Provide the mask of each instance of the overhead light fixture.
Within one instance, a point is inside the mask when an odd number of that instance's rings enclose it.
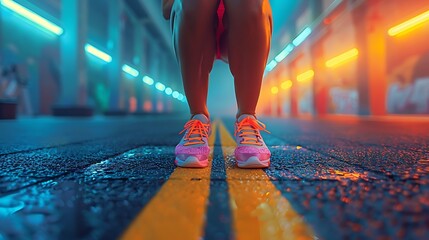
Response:
[[[265,70],[269,72],[273,70],[277,65],[278,64],[276,60],[273,60],[267,65]]]
[[[170,87],[169,87],[165,89],[165,93],[168,95],[171,95],[173,91]]]
[[[388,30],[388,34],[391,36],[395,36],[399,34],[413,29],[419,25],[429,21],[429,10],[412,18],[404,22],[393,27]]]
[[[276,62],[280,62],[286,58],[292,51],[294,49],[294,45],[290,44],[288,44],[275,58]]]
[[[60,35],[64,32],[62,28],[44,18],[30,10],[15,2],[16,1],[8,0],[1,0],[1,4],[5,7],[9,9],[23,17],[51,32],[59,36]]]
[[[180,102],[181,101],[184,99],[184,95],[183,94],[179,94],[177,98]]]
[[[326,60],[325,66],[329,68],[337,67],[338,66],[358,56],[359,51],[355,48],[352,49],[347,51],[327,61]]]
[[[155,88],[160,91],[164,91],[166,87],[165,86],[165,85],[159,82],[158,81],[155,85]]]
[[[267,65],[265,71],[269,72],[273,70],[278,64],[278,63],[282,61],[293,51],[295,47],[299,46],[312,32],[311,28],[310,27],[306,27],[294,40],[290,43],[271,61]]]
[[[173,98],[176,98],[177,99],[179,95],[179,92],[175,91],[172,93]]]
[[[126,64],[125,64],[122,66],[122,70],[128,74],[134,77],[136,77],[140,74],[139,73],[137,70]]]
[[[291,88],[293,84],[291,80],[287,80],[281,83],[281,88],[285,90],[286,89],[287,89]]]
[[[111,56],[104,52],[100,50],[89,44],[86,44],[85,47],[85,51],[102,60],[108,63],[110,63],[112,60]]]
[[[142,80],[142,81],[148,85],[153,85],[154,84],[154,80],[148,76],[144,76]]]
[[[279,91],[278,87],[275,86],[271,88],[271,93],[275,95],[275,93],[276,95]]]
[[[312,79],[314,75],[314,71],[312,70],[308,70],[303,73],[298,75],[297,77],[297,81],[300,82],[301,82]]]
[[[308,27],[306,27],[292,42],[295,47],[299,46],[302,42],[304,42],[307,37],[311,34],[312,30]]]

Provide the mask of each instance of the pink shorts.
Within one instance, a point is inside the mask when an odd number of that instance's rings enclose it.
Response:
[[[217,11],[218,19],[218,23],[216,33],[216,59],[221,59],[221,48],[220,43],[221,37],[223,33],[225,30],[223,23],[223,18],[225,11],[225,7],[223,1],[224,0],[221,0]]]

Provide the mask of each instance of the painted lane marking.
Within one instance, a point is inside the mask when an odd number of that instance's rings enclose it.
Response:
[[[235,164],[233,154],[236,144],[231,135],[225,127],[222,122],[219,122],[220,138],[225,162],[227,179],[229,190],[230,202],[233,218],[233,222],[236,239],[308,239],[315,239],[312,229],[304,222],[303,217],[296,213],[287,199],[283,197],[281,193],[272,183],[264,171],[260,169],[238,169]]]
[[[210,184],[210,178],[213,154],[213,147],[215,142],[217,123],[215,120],[212,125],[212,133],[208,140],[211,147],[211,152],[209,158],[209,167],[201,169],[194,169],[176,168],[168,179],[156,195],[143,209],[130,225],[123,235],[121,239],[200,239],[204,234],[206,208],[209,194]]]

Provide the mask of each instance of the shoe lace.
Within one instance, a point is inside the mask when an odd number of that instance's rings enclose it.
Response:
[[[245,144],[261,146],[263,145],[261,141],[259,140],[262,138],[260,134],[260,131],[264,131],[268,133],[270,133],[266,128],[265,124],[264,124],[258,120],[255,119],[250,117],[246,117],[241,121],[237,123],[236,124],[235,134],[233,135],[237,136],[237,135],[242,138],[241,144]]]
[[[184,125],[184,129],[178,134],[182,134],[183,132],[187,131],[184,137],[184,138],[186,142],[184,145],[185,146],[193,145],[202,144],[204,143],[203,138],[208,138],[209,124],[205,124],[200,121],[201,120],[194,119],[189,121]]]

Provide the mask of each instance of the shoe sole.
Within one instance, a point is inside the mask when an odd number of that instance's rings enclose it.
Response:
[[[181,160],[176,157],[175,162],[176,166],[180,167],[189,168],[204,168],[208,166],[208,158],[203,160],[199,160],[197,157],[193,156],[189,156],[185,159],[187,160]]]
[[[253,157],[249,157],[247,160],[243,161],[238,161],[237,159],[237,166],[240,168],[255,169],[264,168],[268,168],[270,165],[270,158],[266,160],[261,160],[257,157],[255,156],[251,156]]]

